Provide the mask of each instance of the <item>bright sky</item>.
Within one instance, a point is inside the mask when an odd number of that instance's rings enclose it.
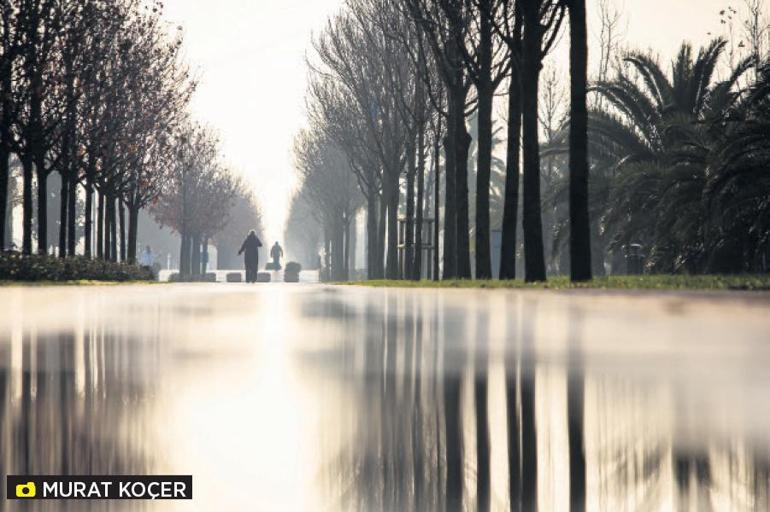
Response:
[[[187,59],[200,77],[200,84],[193,101],[192,110],[199,120],[212,126],[221,136],[225,158],[253,187],[262,206],[267,240],[281,240],[290,196],[295,183],[291,153],[292,139],[304,121],[304,95],[306,80],[305,52],[309,45],[311,33],[319,31],[328,17],[342,2],[336,0],[166,0],[166,18],[184,27]]]
[[[296,181],[292,164],[291,149],[293,137],[305,121],[304,96],[307,72],[304,59],[312,33],[320,30],[328,17],[342,5],[343,0],[180,0],[166,0],[166,17],[185,28],[187,59],[198,72],[201,82],[192,107],[200,121],[207,123],[220,132],[227,161],[245,176],[256,192],[263,208],[267,240],[281,239],[290,196]],[[668,60],[684,39],[699,45],[709,39],[707,32],[720,33],[719,11],[728,5],[741,6],[742,0],[617,0],[623,7],[627,32],[624,36],[626,45],[638,48],[654,48]],[[593,16],[589,28],[593,36],[599,32]],[[588,0],[589,11],[593,11],[598,0]]]

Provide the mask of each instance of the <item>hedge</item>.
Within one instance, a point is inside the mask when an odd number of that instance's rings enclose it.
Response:
[[[0,280],[11,281],[53,281],[57,282],[85,280],[100,281],[116,281],[120,282],[146,280],[155,280],[152,270],[141,266],[110,262],[97,259],[90,259],[80,256],[71,257],[64,259],[51,256],[32,255],[24,256],[17,252],[1,252],[0,257]]]

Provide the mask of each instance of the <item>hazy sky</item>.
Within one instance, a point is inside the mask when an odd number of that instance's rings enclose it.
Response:
[[[291,191],[295,184],[291,153],[292,138],[304,120],[304,95],[306,76],[304,57],[312,32],[320,30],[328,17],[342,2],[336,0],[166,0],[166,18],[184,27],[187,59],[200,76],[200,84],[193,101],[193,111],[200,121],[209,124],[220,133],[226,160],[245,176],[256,192],[263,208],[267,240],[283,239],[283,224]]]
[[[256,192],[263,207],[268,240],[281,239],[289,198],[295,183],[291,154],[292,138],[304,121],[304,94],[306,79],[305,53],[309,47],[311,33],[320,31],[328,17],[343,5],[341,0],[181,0],[166,0],[166,17],[185,28],[187,59],[200,76],[201,82],[193,103],[193,111],[200,121],[207,123],[220,132],[227,161],[245,176]],[[743,0],[617,0],[623,7],[626,44],[634,47],[655,49],[668,60],[684,39],[700,44],[708,39],[707,32],[717,33],[720,29],[718,11],[729,4],[740,5]],[[599,29],[594,22],[589,28],[593,35]],[[590,12],[598,0],[588,0]]]

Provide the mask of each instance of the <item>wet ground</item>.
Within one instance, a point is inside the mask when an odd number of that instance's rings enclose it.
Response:
[[[21,505],[2,499],[0,510],[171,510],[175,511],[316,510],[524,510],[559,511],[585,494],[588,511],[770,510],[770,296],[759,294],[691,294],[379,289],[276,283],[265,285],[221,284],[32,288],[0,288],[0,463],[3,474],[193,474],[193,502],[28,502]]]

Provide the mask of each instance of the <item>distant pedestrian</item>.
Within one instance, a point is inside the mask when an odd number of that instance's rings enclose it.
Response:
[[[244,254],[244,261],[246,273],[246,283],[253,283],[257,281],[258,263],[258,249],[263,245],[256,235],[255,231],[251,230],[249,234],[244,241],[238,254]]]
[[[155,257],[149,245],[147,245],[143,251],[140,256],[140,265],[144,267],[153,267],[155,262]]]
[[[208,269],[209,257],[208,249],[207,248],[201,252],[201,259],[202,273],[204,274],[206,273]]]
[[[273,260],[272,270],[281,270],[280,259],[284,256],[283,250],[277,240],[272,248],[271,247],[270,255]]]

